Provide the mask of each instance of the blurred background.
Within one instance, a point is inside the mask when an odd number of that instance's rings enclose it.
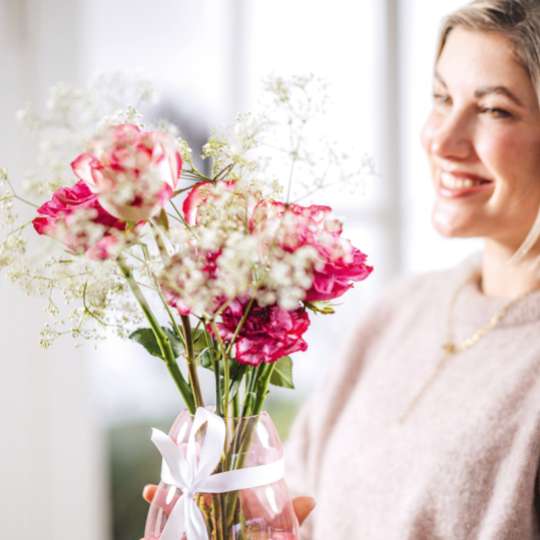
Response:
[[[140,69],[153,80],[162,97],[152,113],[178,124],[196,147],[206,139],[210,127],[228,124],[237,112],[251,109],[256,101],[262,77],[269,74],[284,75],[311,72],[328,79],[334,104],[328,128],[334,137],[374,157],[378,176],[358,199],[332,194],[334,209],[346,222],[349,237],[367,254],[376,272],[343,301],[336,315],[313,323],[308,339],[310,351],[295,358],[296,391],[276,392],[269,406],[284,438],[299,405],[311,391],[324,391],[323,380],[348,341],[360,313],[376,300],[377,294],[396,276],[450,266],[479,247],[474,241],[449,241],[439,238],[429,225],[432,191],[427,167],[419,141],[419,132],[430,106],[432,60],[440,17],[463,2],[452,0],[319,0],[154,0],[0,0],[0,62],[2,78],[0,109],[0,162],[16,180],[33,161],[14,113],[28,102],[42,104],[48,88],[58,81],[83,85],[100,72]],[[133,344],[111,340],[96,348],[75,349],[68,338],[46,351],[39,347],[39,331],[43,322],[43,303],[27,297],[0,277],[0,479],[0,521],[4,538],[23,540],[132,540],[142,537],[146,507],[139,495],[145,483],[158,480],[159,460],[149,440],[150,426],[167,429],[182,405],[162,365]]]

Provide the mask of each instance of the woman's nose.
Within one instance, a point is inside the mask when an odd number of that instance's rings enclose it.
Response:
[[[440,158],[461,160],[466,159],[471,155],[473,147],[469,126],[466,119],[456,114],[448,114],[433,125],[429,139],[429,151],[434,155]]]

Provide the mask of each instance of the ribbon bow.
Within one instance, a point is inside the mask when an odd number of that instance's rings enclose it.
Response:
[[[185,531],[188,540],[210,540],[202,512],[196,504],[195,497],[196,493],[221,493],[257,487],[273,483],[283,478],[284,466],[282,459],[269,464],[212,474],[219,462],[225,441],[225,423],[222,418],[202,408],[197,408],[191,428],[185,453],[174,443],[168,435],[154,428],[151,439],[160,452],[164,460],[161,475],[162,482],[179,488],[182,493],[171,512],[159,540],[179,540]],[[204,424],[207,423],[206,434],[198,446],[195,435]]]

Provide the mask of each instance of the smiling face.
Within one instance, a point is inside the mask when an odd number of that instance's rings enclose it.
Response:
[[[500,243],[514,250],[521,244],[532,225],[540,207],[540,110],[535,89],[527,72],[516,59],[510,42],[503,34],[471,31],[458,27],[451,30],[435,68],[433,107],[422,132],[422,143],[428,155],[436,196],[432,214],[433,225],[441,234],[451,237],[483,237]]]

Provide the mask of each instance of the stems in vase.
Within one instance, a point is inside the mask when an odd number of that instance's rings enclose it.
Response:
[[[226,361],[228,354],[226,351],[224,344],[216,324],[213,320],[210,323],[213,333],[218,343],[218,348],[220,353],[221,359],[224,363],[224,379],[225,379],[222,397],[222,411],[224,420],[226,424],[229,416],[228,389],[229,389],[228,382],[228,364]],[[218,380],[219,378],[219,360],[216,366],[216,371],[218,374]]]
[[[240,401],[239,396],[240,388],[238,387],[235,394],[233,398],[233,416],[236,420],[237,419],[240,413]]]
[[[252,414],[257,415],[261,412],[269,392],[269,388],[271,376],[276,364],[274,363],[264,365],[258,381],[258,389],[256,401],[253,409]]]
[[[189,378],[193,392],[196,407],[204,406],[198,375],[196,362],[193,351],[193,339],[189,317],[189,316],[182,315],[181,317],[186,346],[186,359],[188,368]]]

